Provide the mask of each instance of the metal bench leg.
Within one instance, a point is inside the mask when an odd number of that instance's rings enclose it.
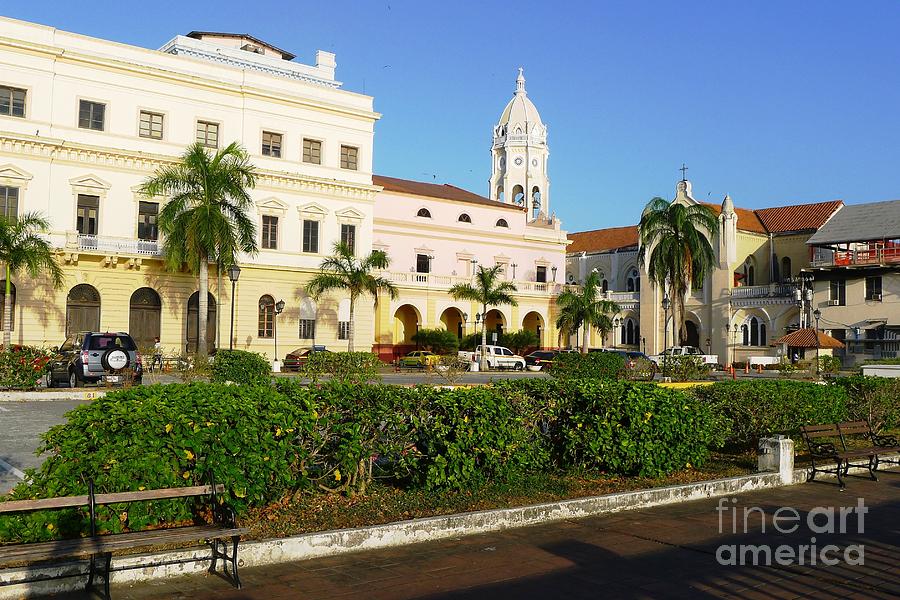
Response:
[[[208,570],[209,574],[214,574],[216,571],[217,563],[219,556],[219,552],[218,548],[219,540],[213,539],[209,541],[212,552],[211,564]]]
[[[93,582],[95,574],[95,555],[90,555],[88,579],[86,585],[85,591],[89,594],[93,586]]]
[[[877,468],[878,464],[878,458],[877,454],[870,456],[869,464],[868,468],[871,479],[878,482],[878,478],[875,472]]]
[[[841,461],[838,459],[836,473],[839,485],[840,492],[845,490],[845,485],[843,479],[843,475],[845,475],[849,467],[849,462],[842,467]]]
[[[111,565],[111,553],[107,553],[105,556],[104,583],[104,596],[107,600],[111,600],[110,587]]]
[[[242,585],[238,573],[238,547],[240,536],[232,536],[232,555],[231,559],[232,567],[232,573],[236,589],[241,589]]]

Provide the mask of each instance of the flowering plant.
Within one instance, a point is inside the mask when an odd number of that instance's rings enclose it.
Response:
[[[7,349],[0,351],[0,389],[34,389],[37,385],[47,370],[52,354],[48,349],[28,346],[14,345]]]

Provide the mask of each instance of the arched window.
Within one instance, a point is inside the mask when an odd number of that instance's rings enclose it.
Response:
[[[458,222],[467,223],[471,223],[471,217],[466,213],[461,213],[458,218]]]
[[[781,274],[782,280],[789,280],[792,276],[792,268],[791,259],[788,257],[783,257],[781,262],[782,264],[782,272]]]
[[[609,287],[608,280],[604,278],[604,279],[601,280],[601,291],[604,293],[608,292]]]
[[[767,344],[766,325],[760,321],[759,330],[759,346],[766,346]]]
[[[498,219],[495,225],[497,227],[509,228],[508,222],[505,219],[501,218],[502,219]]]
[[[751,257],[748,256],[744,263],[743,272],[744,277],[743,278],[744,285],[749,286],[755,285],[754,276],[754,268]]]
[[[417,213],[417,217],[427,218],[431,218],[431,214],[429,210],[425,208],[420,208]]]
[[[756,317],[752,317],[750,321],[750,346],[759,346],[759,321]]]
[[[512,198],[515,205],[521,206],[525,207],[525,197],[524,190],[521,185],[517,185],[513,187]]]
[[[743,336],[742,342],[744,346],[767,346],[767,330],[766,325],[761,319],[754,316],[744,323],[741,329]]]
[[[744,323],[741,327],[742,337],[742,345],[749,346],[750,341],[748,325]]]
[[[637,345],[637,327],[635,322],[632,318],[625,319],[623,341],[626,345]]]
[[[0,280],[0,329],[2,329],[4,325],[5,309],[5,298],[6,280]],[[14,330],[15,320],[16,289],[15,284],[10,283],[11,292],[10,313],[10,330]]]
[[[502,185],[501,185],[497,187],[496,193],[496,197],[499,202],[504,202],[504,190]]]
[[[640,277],[638,271],[635,269],[631,269],[628,273],[626,280],[626,291],[631,292],[638,292],[640,284]]]
[[[272,338],[274,334],[275,302],[272,296],[265,295],[260,298],[258,308],[258,337],[263,338]]]

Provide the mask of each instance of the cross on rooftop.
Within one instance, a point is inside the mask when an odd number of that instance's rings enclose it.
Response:
[[[679,170],[682,172],[682,181],[686,181],[686,176],[685,174],[688,169],[685,165],[684,162]]]

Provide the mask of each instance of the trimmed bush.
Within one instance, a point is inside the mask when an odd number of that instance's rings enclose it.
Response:
[[[702,357],[686,355],[685,356],[663,357],[663,364],[659,369],[674,381],[680,382],[704,380],[707,379],[711,371],[711,366],[705,363]]]
[[[420,329],[413,335],[411,339],[426,349],[438,354],[446,354],[458,351],[459,344],[459,340],[456,334],[445,329],[438,328],[434,329]]]
[[[329,376],[332,380],[350,383],[362,383],[380,381],[379,369],[383,364],[375,354],[367,352],[314,352],[308,357],[305,367],[304,374],[315,382],[324,376]]]
[[[855,376],[836,379],[833,384],[845,390],[849,398],[849,415],[852,420],[867,420],[876,432],[886,429],[900,427],[900,379],[865,376]]]
[[[52,354],[46,349],[35,347],[14,345],[8,350],[0,350],[0,389],[22,389],[27,390],[35,388],[45,373]]]
[[[252,385],[264,385],[270,383],[272,376],[272,368],[267,359],[260,354],[239,350],[218,350],[212,362],[212,382],[231,382]]]
[[[848,413],[848,396],[842,387],[799,381],[758,379],[746,381],[727,381],[692,388],[693,395],[708,404],[723,420],[723,425],[727,427],[727,442],[740,447],[755,447],[759,438],[772,434],[794,434],[802,425],[830,423],[846,420]]]
[[[553,359],[550,374],[559,379],[615,379],[623,376],[625,371],[625,360],[620,354],[611,352],[590,352],[586,354],[568,352],[559,354]]]

